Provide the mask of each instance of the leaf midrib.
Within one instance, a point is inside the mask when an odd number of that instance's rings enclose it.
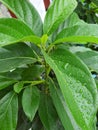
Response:
[[[52,24],[47,28],[49,28],[47,34],[48,34],[53,26],[53,24],[54,26],[57,20],[58,22],[58,18],[59,17],[63,14],[62,13],[66,10],[66,7],[70,8],[68,7],[70,6],[65,6],[63,10],[61,12],[58,17],[57,17],[54,19],[54,23],[53,21]],[[67,17],[66,18],[67,20]]]
[[[0,63],[2,61],[10,60],[19,59],[28,59],[37,61],[37,59],[36,58],[28,57],[12,57],[10,58],[0,59]]]

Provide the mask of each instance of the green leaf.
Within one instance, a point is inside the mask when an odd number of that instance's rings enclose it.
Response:
[[[23,22],[16,19],[8,18],[1,18],[0,21],[0,46],[4,46],[10,44],[11,44],[22,41],[28,41],[33,42],[37,44],[40,43],[40,38],[34,35],[34,34],[30,28],[25,24]]]
[[[46,43],[48,39],[48,38],[47,34],[44,34],[41,39],[41,43],[44,49],[46,47]]]
[[[17,43],[19,44],[14,44],[1,48],[0,49],[0,72],[4,72],[12,70],[22,65],[36,62],[36,58],[34,53],[32,49],[30,49],[30,47],[23,43]]]
[[[84,43],[89,42],[98,43],[98,25],[96,24],[81,24],[83,25],[78,25],[71,27],[67,28],[63,30],[58,34],[55,42],[53,43],[56,44],[62,42],[75,42]]]
[[[60,24],[58,28],[50,37],[51,39],[52,37],[52,41],[51,42],[55,41],[55,40],[57,36],[63,29],[77,25],[81,25],[85,23],[84,21],[80,19],[76,13],[72,13],[65,21],[64,19],[64,22]]]
[[[96,85],[88,69],[83,63],[82,61],[81,61],[74,55],[68,51],[64,49],[56,49],[58,50],[54,50],[54,52],[51,52],[49,56],[44,52],[43,53],[46,61],[54,71],[56,75],[58,82],[66,103],[71,113],[81,130],[92,130],[96,113],[97,103],[97,90]]]
[[[79,56],[80,59],[91,69],[97,72],[98,72],[98,52],[93,51],[89,50],[91,51],[81,52],[77,52],[76,55]]]
[[[30,3],[28,0],[11,0],[13,1],[7,0],[0,0],[3,4],[9,8],[16,16],[30,27],[34,33],[35,34],[39,36],[43,35],[42,34],[42,29],[43,27],[41,19],[38,13],[34,7]]]
[[[72,13],[63,23],[61,23],[58,29],[58,33],[62,31],[63,29],[77,25],[81,25],[86,23],[85,22],[79,18],[77,14],[76,13]]]
[[[72,13],[76,6],[77,5],[76,0],[69,0],[71,1],[67,0],[54,0],[48,10],[46,14],[44,23],[43,27],[44,33],[49,35],[53,33],[63,21],[67,19],[70,14]]]
[[[20,93],[23,88],[24,84],[24,82],[20,81],[22,82],[16,82],[18,83],[14,84],[14,90],[16,93]]]
[[[76,25],[81,25],[85,24],[85,22],[79,18],[77,14],[76,13],[72,13],[63,23],[62,22],[58,28],[58,31],[56,32],[60,33],[63,29],[70,27],[72,27]]]
[[[46,130],[58,130],[56,123],[58,122],[58,117],[53,105],[52,101],[50,96],[45,94],[41,93],[41,96],[39,108],[39,115],[42,122]]]
[[[98,7],[98,1],[96,0],[92,0],[93,4],[94,2]]]
[[[34,87],[28,86],[27,87],[24,91],[22,99],[22,103],[23,109],[26,115],[30,120],[31,121],[32,121],[38,109],[39,105],[39,103],[40,95],[38,90],[37,87],[33,86]]]
[[[16,130],[17,121],[18,115],[18,103],[17,94],[16,96],[14,92],[9,92],[8,94],[3,97],[0,101],[0,130]]]
[[[5,72],[2,73],[1,71],[0,75],[6,78],[6,81],[8,79],[13,80],[17,82],[17,81],[21,81],[22,80],[22,76],[21,75],[24,70],[26,67],[26,65],[22,66],[13,70]]]
[[[93,51],[93,50],[86,48],[88,49],[85,48],[84,50],[84,47],[76,47],[77,52],[76,50],[75,54],[89,67],[89,68],[94,71],[98,72],[98,52],[97,51]]]
[[[32,65],[31,67],[25,68],[25,69],[22,74],[22,79],[25,80],[31,80],[31,81],[35,79],[36,78],[40,78],[40,76],[44,70],[44,67],[41,65]],[[28,77],[28,75],[29,75],[29,76]]]
[[[53,100],[53,102],[54,104],[60,119],[61,119],[61,121],[65,129],[66,130],[79,130],[79,127],[73,117],[67,105],[61,92],[59,88],[56,88],[56,87],[52,80],[50,79],[49,83],[50,93]]]
[[[72,27],[72,26],[85,24],[85,22],[81,19],[79,17],[74,11],[68,18],[69,19],[65,20],[62,26],[63,26],[61,30],[65,28]]]
[[[4,88],[8,87],[14,83],[16,82],[16,81],[7,77],[0,75],[0,90],[4,89]]]

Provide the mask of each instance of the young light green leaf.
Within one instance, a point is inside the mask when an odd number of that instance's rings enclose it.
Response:
[[[71,1],[67,0],[54,0],[48,10],[46,14],[44,23],[43,27],[44,33],[49,35],[53,33],[63,21],[67,19],[70,14],[72,13],[75,8],[77,4],[76,0],[69,0]]]
[[[42,46],[45,47],[45,45],[47,41],[48,37],[46,33],[45,35],[42,36],[41,41]]]
[[[56,123],[58,122],[58,117],[54,107],[50,96],[45,94],[41,94],[41,96],[39,108],[39,115],[44,127],[45,127],[46,130],[58,130]]]
[[[53,100],[53,102],[54,104],[60,119],[65,129],[66,130],[81,130],[73,117],[67,105],[61,92],[59,88],[56,88],[56,87],[52,80],[50,79],[49,78],[49,83],[50,93]]]
[[[16,19],[6,18],[1,18],[0,21],[0,46],[4,46],[10,44],[11,44],[22,41],[29,41],[37,44],[40,43],[40,38],[34,35],[34,34],[30,28],[25,24],[23,22]]]
[[[44,52],[43,53],[44,56],[46,61],[54,71],[56,75],[58,82],[66,103],[74,118],[77,123],[81,129],[82,130],[92,130],[96,113],[97,105],[97,90],[96,85],[93,79],[92,78],[90,73],[88,69],[83,63],[82,61],[81,61],[74,55],[68,51],[64,49],[56,49],[48,55]]]
[[[96,24],[81,24],[83,25],[78,25],[71,27],[67,28],[63,30],[57,35],[56,40],[54,43],[55,44],[62,42],[72,42],[85,43],[89,42],[98,43],[98,25]]]
[[[28,87],[24,90],[22,99],[22,103],[23,109],[26,115],[29,119],[31,121],[32,121],[38,109],[39,105],[40,95],[38,90],[37,87],[33,86],[34,87],[30,86],[26,86]]]
[[[2,48],[0,48],[0,72],[4,72],[12,70],[22,65],[36,62],[36,57],[33,51],[30,47],[23,43],[19,43],[17,44],[12,44]]]
[[[16,96],[14,92],[9,92],[8,94],[3,97],[0,101],[0,130],[16,130],[17,121],[18,115],[18,101],[17,94]]]
[[[4,89],[4,88],[8,87],[14,83],[16,82],[16,81],[7,77],[0,75],[0,90]]]
[[[38,13],[34,7],[30,3],[28,0],[0,0],[3,4],[9,8],[16,16],[18,18],[28,25],[34,33],[35,34],[38,36],[41,36],[42,34],[42,29],[43,27],[41,19]]]
[[[24,82],[20,81],[22,82],[16,82],[18,83],[14,84],[14,90],[16,93],[20,93],[23,88],[24,84]]]

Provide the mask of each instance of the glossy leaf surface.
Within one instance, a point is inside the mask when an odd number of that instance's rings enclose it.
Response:
[[[39,106],[39,103],[40,95],[38,90],[37,87],[33,86],[34,87],[30,86],[26,86],[28,87],[24,90],[22,99],[22,103],[23,109],[26,115],[29,119],[31,121],[32,121],[36,113]]]
[[[55,73],[59,84],[64,97],[66,103],[75,120],[81,129],[82,130],[92,130],[93,125],[95,117],[96,112],[97,96],[97,89],[94,81],[92,78],[90,73],[88,69],[78,58],[68,51],[64,49],[57,49],[48,56],[45,52],[43,52],[46,61],[51,67],[54,71]],[[78,116],[77,114],[78,112]]]
[[[3,4],[9,8],[16,16],[17,17],[29,26],[34,33],[35,34],[39,36],[43,35],[42,34],[42,29],[43,25],[42,27],[42,22],[40,17],[38,13],[34,7],[30,3],[28,0],[0,0]]]
[[[15,44],[7,46],[3,48],[0,48],[0,72],[4,72],[12,70],[22,65],[36,62],[36,58],[34,53],[30,47],[23,43],[17,43],[19,44]]]
[[[16,96],[14,92],[11,92],[9,93],[3,97],[0,101],[0,130],[16,130],[17,121],[18,113],[18,103],[17,94]]]
[[[56,44],[62,42],[75,42],[84,43],[89,42],[98,43],[98,25],[96,24],[85,24],[81,25],[77,25],[72,27],[67,28],[63,30],[58,34],[55,42],[53,43]]]
[[[58,27],[60,24],[61,23],[66,19],[67,19],[70,14],[72,13],[76,6],[77,5],[76,0],[69,0],[71,1],[65,0],[54,0],[48,10],[46,14],[44,23],[43,27],[44,33],[49,35],[55,31]]]
[[[59,88],[57,88],[51,79],[49,79],[49,83],[50,93],[53,100],[53,102],[54,104],[60,119],[65,129],[66,130],[80,130],[80,129],[73,117],[67,105],[61,92]]]
[[[33,42],[37,44],[40,43],[40,38],[34,35],[34,34],[30,28],[25,24],[21,21],[15,19],[7,18],[1,18],[0,21],[0,46],[4,46],[10,44],[11,44],[22,41],[29,41]]]
[[[66,28],[75,26],[76,25],[81,25],[85,23],[84,21],[80,19],[76,13],[72,13],[65,21],[64,19],[64,22],[60,24],[58,28],[50,37],[52,39],[51,44],[54,40],[55,42],[55,40],[57,36],[62,30]]]

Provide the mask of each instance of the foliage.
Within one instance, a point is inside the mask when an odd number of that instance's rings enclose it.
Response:
[[[66,0],[54,0],[50,6],[46,14],[45,19],[43,24],[41,19],[35,8],[26,0],[12,0],[14,1],[6,0],[0,0],[3,4],[7,7],[16,15],[17,19],[11,18],[1,18],[0,21],[0,88],[0,130],[28,130],[30,127],[33,130],[96,130],[96,124],[97,120],[96,118],[98,101],[97,92],[98,81],[93,78],[91,72],[93,71],[97,73],[98,71],[98,53],[90,49],[88,43],[93,44],[98,43],[98,25],[93,23],[97,23],[97,20],[90,23],[87,19],[88,14],[85,19],[83,14],[81,18],[86,21],[85,22],[78,17],[83,13],[79,9],[80,4],[85,4],[86,1]],[[94,1],[89,3],[91,8],[97,6],[97,1],[92,0]],[[78,45],[84,45],[82,47]]]
[[[78,1],[78,5],[76,9],[76,11],[81,19],[82,19],[89,23],[98,23],[98,15],[97,17],[98,13],[98,1],[96,0],[76,0]]]

